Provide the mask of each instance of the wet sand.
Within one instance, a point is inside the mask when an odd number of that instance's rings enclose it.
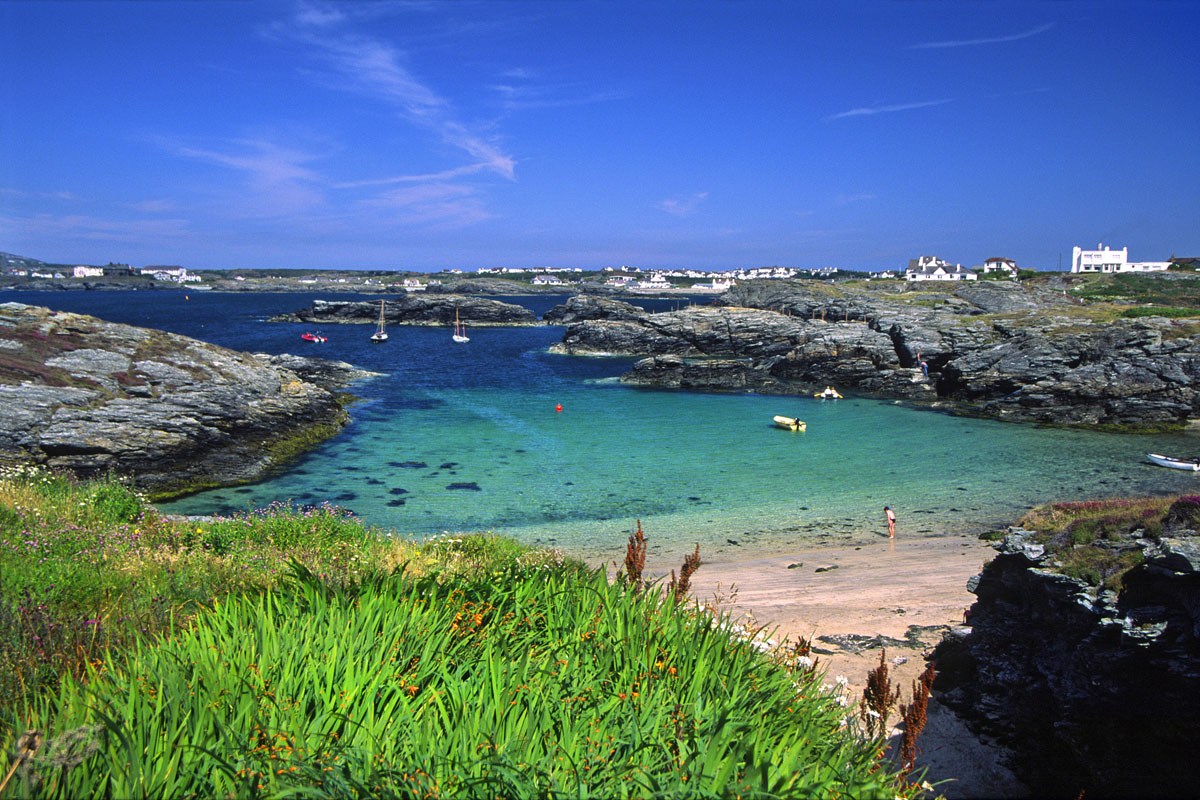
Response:
[[[973,535],[948,535],[934,538],[890,541],[884,537],[876,544],[802,548],[782,556],[706,562],[692,577],[692,595],[701,602],[713,602],[746,625],[762,626],[777,641],[809,638],[831,685],[839,675],[846,679],[850,703],[859,700],[868,672],[880,664],[881,645],[885,648],[891,680],[901,685],[903,702],[909,702],[913,682],[926,666],[925,657],[949,627],[963,624],[964,612],[974,600],[965,585],[996,552]],[[917,764],[928,769],[927,779],[947,798],[1020,797],[1029,794],[1000,763],[1008,753],[975,737],[951,711],[931,700],[926,728],[919,742],[922,752]],[[669,569],[647,570],[653,576],[669,573]]]

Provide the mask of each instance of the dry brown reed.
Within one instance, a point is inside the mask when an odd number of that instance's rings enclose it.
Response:
[[[676,600],[679,601],[686,597],[690,587],[690,579],[692,575],[702,564],[698,542],[693,553],[685,556],[678,580],[673,569],[671,575],[670,588]]]
[[[860,707],[860,714],[869,736],[883,735],[888,730],[887,721],[900,697],[900,687],[898,683],[894,685],[890,682],[889,669],[886,659],[886,649],[882,649],[878,666],[869,672]]]
[[[646,550],[646,542],[639,519],[636,523],[636,531],[630,535],[625,556],[623,573],[618,573],[618,577],[630,585],[635,593],[640,592],[646,585],[642,574],[644,569]]]
[[[906,705],[902,704],[900,708],[903,718],[903,730],[900,747],[901,775],[906,776],[912,771],[915,760],[920,751],[916,743],[927,722],[927,713],[928,701],[935,676],[934,662],[930,661],[926,668],[912,686],[912,702]]]

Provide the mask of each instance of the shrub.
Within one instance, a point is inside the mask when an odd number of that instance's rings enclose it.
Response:
[[[119,524],[136,520],[143,510],[143,503],[136,493],[114,481],[110,480],[97,486],[92,495],[92,501],[95,512],[102,523]]]
[[[1196,529],[1200,528],[1200,495],[1185,495],[1178,498],[1169,508],[1163,521],[1166,526],[1172,528],[1185,528]]]

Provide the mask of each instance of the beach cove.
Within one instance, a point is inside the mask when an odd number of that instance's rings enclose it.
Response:
[[[1125,435],[975,420],[865,396],[834,401],[754,395],[639,390],[616,382],[633,359],[552,355],[548,350],[562,335],[562,327],[474,328],[468,345],[453,344],[448,329],[395,327],[387,346],[371,346],[369,326],[329,326],[325,344],[302,342],[302,324],[266,322],[267,317],[301,308],[311,299],[293,294],[87,292],[54,294],[8,292],[2,299],[46,304],[119,322],[158,328],[250,352],[292,353],[338,359],[384,376],[357,384],[348,428],[262,482],[199,493],[163,506],[169,513],[226,515],[281,502],[342,505],[369,523],[414,538],[466,531],[494,531],[530,544],[554,546],[597,565],[619,559],[635,520],[641,520],[649,541],[648,565],[669,569],[698,543],[707,562],[752,559],[812,546],[867,545],[885,534],[882,506],[895,505],[901,540],[977,532],[1010,523],[1032,505],[1055,500],[1187,492],[1195,476],[1146,464],[1145,451],[1188,454],[1198,449],[1196,434]],[[770,419],[779,412],[808,421],[805,433],[776,429]],[[541,315],[563,297],[510,298]],[[674,308],[680,300],[657,300],[653,310]]]

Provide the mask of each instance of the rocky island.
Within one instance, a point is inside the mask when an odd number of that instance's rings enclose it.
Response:
[[[241,353],[174,334],[107,322],[96,318],[15,303],[0,304],[0,400],[6,411],[0,419],[0,464],[34,463],[67,470],[84,477],[112,471],[132,479],[135,485],[157,498],[254,480],[283,461],[340,430],[348,418],[338,391],[353,381],[371,375],[348,364],[308,358]]]
[[[456,295],[403,294],[382,301],[386,324],[397,325],[453,326],[457,317],[465,324],[497,326],[502,325],[539,325],[539,320],[533,312],[519,305],[475,297]],[[339,324],[365,324],[378,322],[381,303],[372,301],[335,301],[315,300],[310,307],[291,313],[273,316],[268,321],[277,322],[332,323]]]
[[[708,305],[651,314],[616,300],[579,296],[547,313],[546,320],[569,325],[556,352],[644,356],[621,381],[645,387],[806,395],[831,384],[841,390],[927,403],[967,413],[1019,421],[1141,430],[1180,428],[1200,418],[1200,322],[1162,317],[1120,318],[1115,310],[1086,307],[1060,289],[993,282],[919,289],[893,284],[880,289],[795,281],[760,281],[741,284]]]

